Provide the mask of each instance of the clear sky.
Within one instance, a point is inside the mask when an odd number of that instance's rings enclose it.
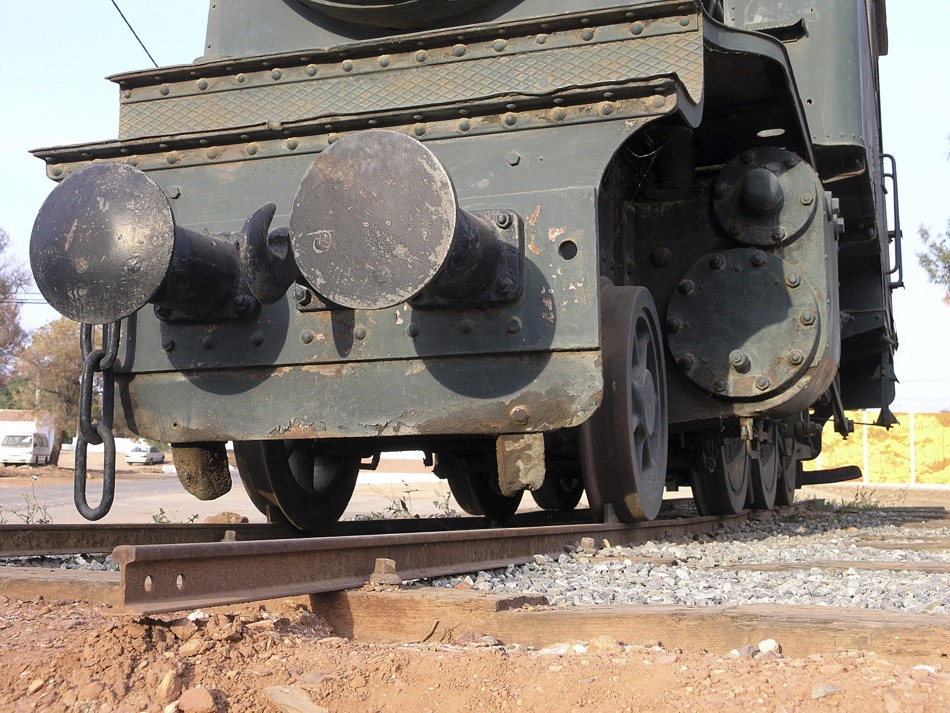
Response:
[[[146,68],[151,64],[109,0],[48,0],[37,2],[0,1],[0,226],[11,235],[14,254],[26,265],[33,219],[53,184],[46,179],[43,164],[26,152],[33,148],[115,138],[118,124],[118,88],[103,77],[124,71]],[[890,54],[881,61],[883,103],[884,149],[898,158],[902,222],[904,231],[906,289],[895,292],[895,315],[900,344],[897,359],[899,383],[895,410],[937,411],[950,408],[950,308],[942,302],[943,290],[928,283],[914,256],[922,248],[916,234],[920,223],[942,232],[950,218],[950,161],[946,160],[950,144],[950,113],[946,109],[946,67],[950,65],[950,46],[945,33],[950,24],[950,4],[944,0],[892,1],[888,3]],[[119,0],[119,5],[159,65],[187,63],[202,54],[208,3],[202,0]],[[23,314],[25,327],[34,328],[58,316],[47,306],[25,305]]]

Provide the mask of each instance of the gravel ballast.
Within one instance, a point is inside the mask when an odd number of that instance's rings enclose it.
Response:
[[[915,571],[895,567],[893,563],[948,563],[946,551],[914,549],[913,542],[925,543],[937,538],[950,541],[950,528],[913,527],[904,512],[883,510],[846,511],[807,509],[762,521],[752,521],[734,529],[672,541],[652,541],[630,547],[604,542],[595,550],[570,546],[555,559],[541,554],[527,564],[462,576],[437,578],[424,583],[436,587],[469,587],[483,591],[538,593],[544,595],[556,607],[639,604],[735,606],[756,603],[779,603],[941,614],[950,614],[950,574]],[[819,564],[834,562],[837,566],[779,571],[759,571],[735,567],[813,562]],[[840,562],[880,562],[880,569],[841,567]],[[884,549],[874,546],[883,541],[908,545],[901,549]]]

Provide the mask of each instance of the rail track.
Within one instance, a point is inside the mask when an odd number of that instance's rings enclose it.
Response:
[[[121,567],[121,588],[123,603],[134,612],[153,613],[358,588],[373,576],[379,560],[394,561],[399,573],[382,580],[394,582],[501,567],[528,561],[533,555],[563,552],[566,545],[588,538],[628,543],[683,536],[737,526],[753,518],[773,517],[773,513],[745,512],[728,517],[696,516],[689,499],[669,500],[659,519],[642,523],[592,522],[589,511],[579,510],[557,519],[550,512],[521,513],[505,528],[486,528],[483,518],[458,518],[337,522],[318,536],[304,537],[288,526],[268,524],[236,524],[45,526],[12,525],[0,527],[0,557],[109,552]],[[793,508],[806,507],[808,503],[796,503]]]

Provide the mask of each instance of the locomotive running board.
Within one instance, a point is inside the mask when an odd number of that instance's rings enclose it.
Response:
[[[863,476],[861,469],[858,466],[850,465],[836,468],[812,471],[805,471],[800,474],[800,485],[817,485],[856,480],[861,480]]]

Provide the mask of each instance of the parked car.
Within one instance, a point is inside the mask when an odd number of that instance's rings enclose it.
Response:
[[[127,464],[151,464],[164,462],[164,453],[156,447],[144,444],[139,444],[132,447],[126,454],[125,459]]]
[[[44,465],[48,463],[51,453],[49,438],[43,433],[25,434],[11,434],[4,436],[0,445],[0,461],[4,465]]]

